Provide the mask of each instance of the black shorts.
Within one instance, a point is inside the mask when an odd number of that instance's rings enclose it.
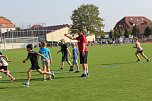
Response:
[[[34,65],[29,69],[33,70],[37,70],[41,68],[37,65]]]
[[[64,55],[63,57],[62,55],[62,62],[68,61],[68,55]]]
[[[7,71],[7,66],[0,66],[0,70],[3,69],[6,71]]]
[[[143,51],[142,49],[141,51],[137,51],[138,53],[142,53]]]
[[[86,51],[84,56],[83,56],[81,51],[80,53],[80,64],[82,64],[87,63],[88,53],[88,51]]]

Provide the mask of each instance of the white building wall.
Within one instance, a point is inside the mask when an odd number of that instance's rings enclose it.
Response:
[[[16,29],[14,28],[0,28],[2,34],[3,33],[13,30],[12,31]]]
[[[68,27],[64,27],[66,28],[63,28],[59,30],[52,32],[46,34],[46,41],[53,41],[60,42],[61,39],[65,39],[66,42],[76,42],[78,41],[71,40],[63,35],[66,34],[69,32],[69,28]]]
[[[95,41],[95,35],[89,35],[91,36],[87,36],[87,41]]]

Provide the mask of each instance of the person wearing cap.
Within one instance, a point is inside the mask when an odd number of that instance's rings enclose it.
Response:
[[[88,75],[88,65],[87,61],[88,55],[87,40],[87,39],[83,32],[81,31],[77,31],[76,35],[77,33],[78,35],[78,37],[73,37],[69,35],[65,34],[65,38],[66,37],[73,40],[77,40],[78,42],[78,47],[80,55],[80,64],[82,64],[83,71],[83,75],[82,73],[81,77],[87,77]]]
[[[69,72],[70,71],[72,71],[72,65],[70,61],[68,59],[68,55],[72,56],[71,55],[70,52],[68,48],[67,44],[66,44],[64,39],[59,40],[61,41],[61,50],[58,51],[57,54],[60,52],[62,53],[62,59],[61,68],[59,68],[59,70],[63,70],[64,68],[64,63],[67,62],[70,66]]]

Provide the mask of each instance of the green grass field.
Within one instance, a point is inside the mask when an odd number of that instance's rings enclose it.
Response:
[[[40,75],[36,72],[33,72],[31,83],[29,88],[23,87],[21,83],[27,81],[27,76],[26,72],[30,66],[30,62],[26,62],[28,63],[23,65],[22,60],[26,58],[27,53],[25,49],[19,50],[9,50],[3,53],[8,56],[12,61],[9,65],[9,68],[12,74],[12,75],[16,77],[16,81],[12,82],[2,74],[4,79],[0,79],[0,101],[152,101],[152,64],[151,60],[148,64],[142,57],[142,62],[137,63],[134,54],[136,50],[132,48],[134,45],[125,45],[121,46],[95,46],[89,47],[89,77],[85,78],[80,77],[82,70],[81,65],[80,67],[81,73],[77,74],[68,72],[69,67],[66,63],[64,71],[55,71],[60,67],[61,55],[57,55],[56,53],[59,48],[51,48],[53,59],[53,63],[51,66],[52,70],[54,70],[56,74],[56,79],[49,81],[45,81],[47,82],[42,81],[42,75]],[[152,59],[152,44],[142,44],[145,53],[148,57]],[[40,64],[41,67],[41,63]]]

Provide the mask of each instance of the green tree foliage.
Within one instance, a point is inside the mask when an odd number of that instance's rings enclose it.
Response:
[[[110,30],[109,37],[111,39],[115,38],[114,37],[114,35],[113,30]]]
[[[114,31],[114,37],[116,38],[120,38],[122,36],[122,32],[120,28],[115,28]]]
[[[145,28],[144,36],[146,37],[150,37],[148,36],[152,35],[152,28],[148,26]]]
[[[127,28],[124,33],[124,37],[127,38],[129,38],[130,33],[131,34],[128,30]]]
[[[132,32],[131,34],[135,37],[139,34],[140,34],[139,28],[135,25],[134,27],[133,25]]]
[[[75,32],[77,30],[83,31],[86,34],[94,34],[98,36],[103,36],[104,33],[103,32],[104,23],[103,25],[103,19],[99,17],[99,8],[92,4],[83,5],[85,4],[83,4],[73,11],[73,13],[71,17],[72,23],[71,32]]]

